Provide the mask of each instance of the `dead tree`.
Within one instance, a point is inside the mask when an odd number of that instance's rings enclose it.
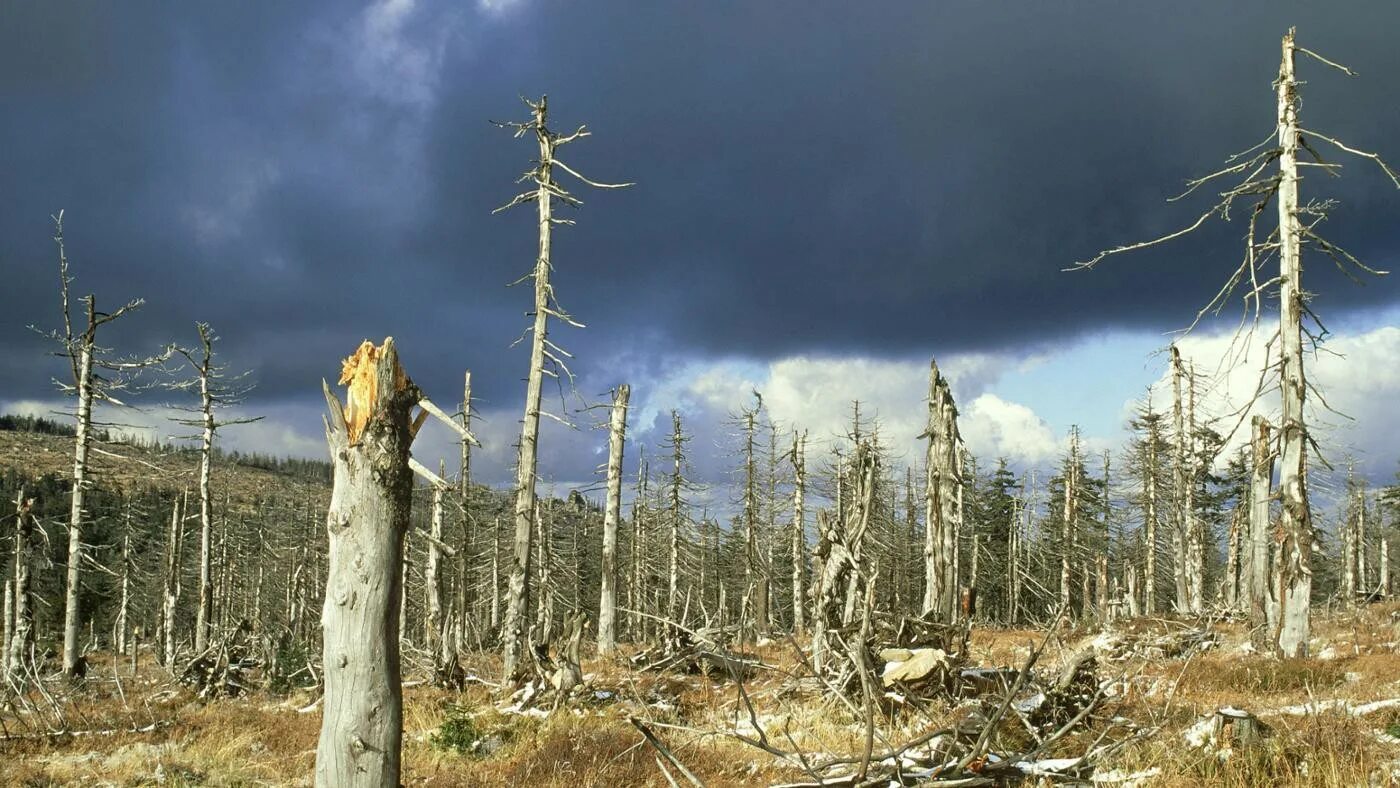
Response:
[[[852,469],[856,488],[844,517],[822,510],[817,515],[819,539],[816,551],[820,561],[820,572],[814,582],[814,595],[812,655],[813,671],[823,673],[832,654],[839,654],[844,651],[832,634],[846,625],[844,600],[850,587],[865,588],[866,570],[862,563],[863,544],[869,531],[879,464],[878,455],[866,442],[858,443]]]
[[[161,651],[164,664],[169,668],[174,665],[178,642],[175,634],[178,604],[181,591],[181,552],[183,536],[184,509],[187,495],[183,494],[173,500],[171,519],[167,534],[162,593]]]
[[[402,731],[402,705],[399,643],[402,549],[409,525],[413,483],[409,452],[412,439],[426,412],[413,419],[410,412],[421,394],[401,369],[393,339],[386,339],[380,348],[367,341],[343,365],[340,383],[350,385],[345,407],[325,383],[323,387],[329,409],[325,430],[333,466],[333,491],[326,522],[329,541],[326,591],[322,617],[324,686],[323,716],[316,760],[316,786],[399,786]]]
[[[1077,536],[1078,506],[1079,434],[1076,427],[1071,433],[1070,452],[1064,479],[1063,515],[1060,552],[1061,566],[1059,592],[1061,608],[1067,611],[1071,609],[1071,562]]]
[[[945,621],[952,621],[956,618],[957,595],[956,553],[957,549],[957,518],[958,490],[962,483],[958,471],[960,438],[956,422],[957,412],[947,380],[942,377],[935,360],[930,360],[927,428],[917,439],[927,439],[925,500],[926,509],[924,555],[925,559],[925,586],[922,612]]]
[[[98,330],[103,326],[140,307],[145,301],[136,298],[110,313],[97,311],[94,295],[90,294],[80,299],[86,306],[86,326],[76,333],[70,307],[69,287],[73,280],[69,273],[64,243],[63,214],[61,210],[55,217],[55,241],[58,251],[63,323],[63,332],[51,331],[46,335],[62,346],[56,355],[68,359],[73,383],[59,383],[63,393],[75,395],[77,400],[73,481],[68,529],[68,551],[62,660],[64,672],[71,676],[82,672],[79,644],[81,568],[85,560],[83,536],[86,517],[84,506],[85,495],[90,484],[88,457],[94,437],[94,404],[100,402],[122,403],[112,395],[128,386],[130,375],[143,368],[159,364],[168,358],[170,351],[152,358],[120,360],[109,357],[109,351],[97,345]]]
[[[742,413],[743,459],[742,511],[745,558],[745,571],[744,622],[758,633],[766,632],[768,617],[768,570],[760,550],[755,436],[757,428],[756,421],[758,410],[762,408],[761,397],[756,408],[744,408]]]
[[[2,645],[7,651],[7,666],[10,678],[17,683],[29,672],[25,669],[32,664],[35,640],[33,600],[30,564],[31,543],[37,522],[33,513],[34,499],[25,496],[25,491],[22,487],[17,494],[15,505],[14,558],[15,567],[12,587],[13,599],[13,624],[9,640]]]
[[[683,533],[689,523],[688,507],[684,495],[688,488],[685,478],[685,446],[691,439],[682,431],[682,421],[678,410],[671,410],[673,431],[663,448],[669,448],[672,456],[672,470],[665,478],[666,485],[668,530],[667,587],[667,605],[664,614],[668,620],[682,624],[678,618],[681,593],[680,584],[683,570],[681,565]]]
[[[617,574],[616,567],[617,531],[621,516],[621,492],[627,413],[630,396],[630,385],[623,383],[614,392],[609,424],[609,449],[607,466],[606,495],[602,541],[600,595],[597,635],[598,651],[604,655],[616,649],[616,619]]]
[[[1162,416],[1153,410],[1151,390],[1131,424],[1132,428],[1140,431],[1142,436],[1138,443],[1137,467],[1141,481],[1141,501],[1143,509],[1143,613],[1153,616],[1156,612],[1156,598],[1159,510],[1158,503],[1158,484],[1160,472],[1159,451],[1162,446],[1161,422]]]
[[[459,492],[463,533],[456,564],[457,583],[455,596],[456,616],[453,624],[454,640],[459,647],[465,640],[472,620],[472,610],[476,604],[475,591],[476,578],[473,572],[473,561],[476,555],[477,536],[473,514],[473,499],[471,483],[471,441],[464,436],[460,438]],[[470,433],[472,404],[471,371],[467,370],[464,376],[464,389],[461,410],[461,423],[464,430]]]
[[[1307,485],[1307,446],[1311,441],[1304,411],[1309,386],[1303,366],[1304,337],[1317,344],[1323,334],[1305,325],[1305,316],[1313,318],[1301,280],[1301,255],[1305,245],[1324,254],[1349,276],[1356,271],[1380,275],[1347,251],[1321,236],[1316,229],[1336,203],[1332,199],[1299,203],[1299,167],[1312,166],[1335,176],[1340,165],[1325,161],[1310,142],[1326,143],[1341,151],[1370,160],[1400,189],[1400,176],[1374,153],[1358,150],[1330,136],[1299,125],[1299,94],[1294,62],[1299,52],[1351,76],[1355,72],[1297,45],[1293,28],[1283,38],[1280,69],[1275,85],[1278,118],[1273,132],[1262,142],[1230,158],[1223,169],[1189,182],[1182,198],[1208,183],[1230,175],[1241,179],[1219,194],[1219,199],[1190,225],[1155,239],[1110,249],[1073,268],[1091,268],[1107,256],[1163,243],[1193,232],[1213,216],[1227,218],[1237,199],[1251,202],[1242,262],[1208,304],[1198,312],[1188,331],[1208,315],[1218,313],[1232,295],[1242,288],[1245,313],[1241,334],[1251,315],[1257,327],[1265,295],[1276,285],[1279,298],[1279,330],[1267,344],[1270,353],[1276,352],[1281,397],[1279,494],[1282,502],[1278,650],[1285,657],[1307,656],[1312,575],[1313,524]],[[1255,228],[1272,200],[1277,202],[1277,228],[1260,240]],[[1279,260],[1279,275],[1260,280],[1260,268],[1275,252]],[[1249,406],[1260,398],[1274,363],[1266,364]],[[1308,153],[1312,161],[1298,161],[1300,147]]]
[[[530,331],[531,354],[516,472],[513,555],[503,633],[504,647],[504,672],[508,681],[514,681],[520,669],[520,651],[525,634],[524,623],[528,600],[532,516],[535,508],[539,425],[543,379],[546,373],[558,380],[560,372],[571,377],[564,359],[570,355],[548,340],[549,318],[554,317],[576,327],[582,327],[560,307],[551,284],[551,240],[554,224],[573,224],[572,220],[554,218],[552,207],[554,197],[569,206],[579,206],[582,202],[558,183],[554,173],[556,167],[589,186],[600,188],[620,188],[631,184],[602,184],[584,177],[555,156],[559,148],[591,134],[582,126],[568,136],[555,133],[547,125],[547,96],[536,102],[524,101],[532,112],[529,121],[498,124],[513,129],[516,139],[530,133],[536,137],[539,153],[538,162],[519,179],[532,183],[532,188],[518,194],[496,212],[534,201],[538,210],[538,256],[530,278],[534,279],[533,325]]]
[[[213,346],[218,338],[206,323],[198,322],[196,328],[200,342],[198,348],[174,348],[193,372],[192,378],[171,384],[174,390],[197,392],[199,399],[198,409],[180,408],[192,412],[193,416],[173,419],[179,425],[199,429],[200,462],[198,482],[200,530],[199,581],[194,648],[201,654],[207,648],[212,627],[213,601],[211,577],[212,513],[211,471],[213,448],[217,430],[225,426],[255,422],[261,418],[219,418],[215,411],[239,405],[251,387],[246,382],[247,372],[229,376],[227,366],[215,362]]]
[[[806,588],[805,566],[806,562],[805,511],[806,468],[805,457],[806,431],[799,434],[794,432],[792,449],[789,455],[794,470],[793,517],[791,532],[793,631],[799,637],[805,634]]]

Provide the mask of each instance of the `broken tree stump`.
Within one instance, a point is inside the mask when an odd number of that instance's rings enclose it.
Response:
[[[402,699],[399,642],[403,543],[409,524],[413,478],[408,453],[417,425],[409,414],[421,396],[400,367],[392,338],[387,338],[379,348],[367,341],[344,363],[340,383],[350,385],[346,408],[323,382],[328,407],[327,436],[333,467],[333,489],[327,520],[329,542],[326,593],[322,616],[324,684],[323,717],[316,758],[315,783],[319,788],[399,786],[402,733]]]

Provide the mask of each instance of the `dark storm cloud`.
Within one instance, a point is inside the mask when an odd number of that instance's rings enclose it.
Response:
[[[508,407],[518,399],[525,354],[506,349],[522,327],[528,292],[503,288],[529,267],[534,241],[531,209],[494,217],[534,150],[486,121],[521,116],[518,95],[548,92],[559,128],[587,122],[597,135],[565,149],[566,160],[596,179],[638,181],[630,191],[580,193],[587,203],[556,239],[557,292],[590,329],[559,332],[592,383],[708,355],[764,357],[811,351],[899,356],[1034,344],[1112,326],[1180,327],[1236,261],[1236,224],[1081,275],[1059,270],[1105,246],[1162,232],[1193,219],[1193,205],[1163,203],[1176,184],[1263,138],[1271,127],[1279,35],[1295,23],[1306,45],[1357,67],[1354,81],[1306,61],[1304,121],[1400,159],[1400,52],[1392,44],[1400,7],[1383,3],[1285,8],[1277,4],[1119,4],[547,3],[522,0],[489,8],[442,2],[396,14],[329,2],[208,5],[6,4],[0,29],[0,268],[4,275],[0,384],[9,399],[46,394],[48,374],[25,374],[44,349],[22,326],[57,322],[48,212],[65,207],[78,289],[111,304],[141,294],[149,306],[108,338],[123,350],[144,350],[209,320],[234,365],[255,368],[267,401],[316,396],[316,384],[361,337],[398,336],[411,374],[448,401],[470,365],[485,407]],[[1330,232],[1383,268],[1394,258],[1400,196],[1359,162],[1347,162],[1347,181],[1331,189],[1346,201]],[[1391,281],[1357,289],[1315,264],[1312,282],[1332,311],[1396,301]]]

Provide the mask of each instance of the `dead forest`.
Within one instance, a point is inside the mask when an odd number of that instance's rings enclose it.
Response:
[[[1400,779],[1400,609],[1393,595],[1391,544],[1400,545],[1400,483],[1381,486],[1327,450],[1311,415],[1326,402],[1307,375],[1322,329],[1302,277],[1304,259],[1368,280],[1383,275],[1321,233],[1334,204],[1308,194],[1314,182],[1357,163],[1400,181],[1381,156],[1325,134],[1326,118],[1300,117],[1300,94],[1354,74],[1302,45],[1288,31],[1273,86],[1278,125],[1215,171],[1188,182],[1178,230],[1105,250],[1065,249],[1065,275],[1093,289],[1098,266],[1135,266],[1131,253],[1231,217],[1246,231],[1214,298],[1183,326],[1240,309],[1239,343],[1261,342],[1266,353],[1231,357],[1259,377],[1254,393],[1223,413],[1204,404],[1219,362],[1164,348],[1169,385],[1142,398],[1127,445],[1097,451],[1072,430],[1057,466],[1033,470],[970,452],[959,430],[959,403],[931,348],[919,456],[897,452],[882,421],[854,400],[844,433],[827,436],[773,417],[760,391],[734,404],[726,435],[696,434],[679,407],[664,414],[664,438],[644,446],[633,439],[635,382],[618,380],[606,403],[554,413],[584,359],[565,350],[570,331],[586,330],[553,286],[553,234],[608,208],[608,191],[634,187],[576,171],[568,154],[592,134],[586,125],[559,131],[546,98],[526,100],[520,121],[499,123],[503,151],[530,163],[501,206],[501,214],[534,213],[538,255],[509,297],[528,309],[519,347],[525,386],[510,487],[475,482],[472,371],[460,368],[461,391],[421,390],[393,338],[374,337],[325,362],[325,460],[291,460],[222,451],[219,437],[246,425],[252,378],[223,362],[211,325],[160,348],[117,347],[122,319],[144,303],[79,294],[84,260],[68,261],[63,212],[53,215],[59,327],[43,330],[63,364],[72,420],[0,416],[4,626],[0,644],[0,783],[19,785],[655,785],[910,786],[1391,785]],[[543,418],[590,430],[600,448],[596,486],[570,491],[549,483]],[[133,441],[105,419],[157,396],[179,405],[171,443]],[[688,458],[696,440],[722,442],[733,462],[720,507]],[[455,435],[453,463],[415,459],[414,439],[426,423]]]

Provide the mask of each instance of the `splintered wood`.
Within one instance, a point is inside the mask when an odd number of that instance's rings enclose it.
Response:
[[[348,386],[345,414],[349,445],[357,446],[378,400],[376,368],[381,349],[365,339],[352,355],[343,360],[339,384]],[[401,366],[396,361],[394,371],[395,389],[402,390],[407,384],[407,378]]]

